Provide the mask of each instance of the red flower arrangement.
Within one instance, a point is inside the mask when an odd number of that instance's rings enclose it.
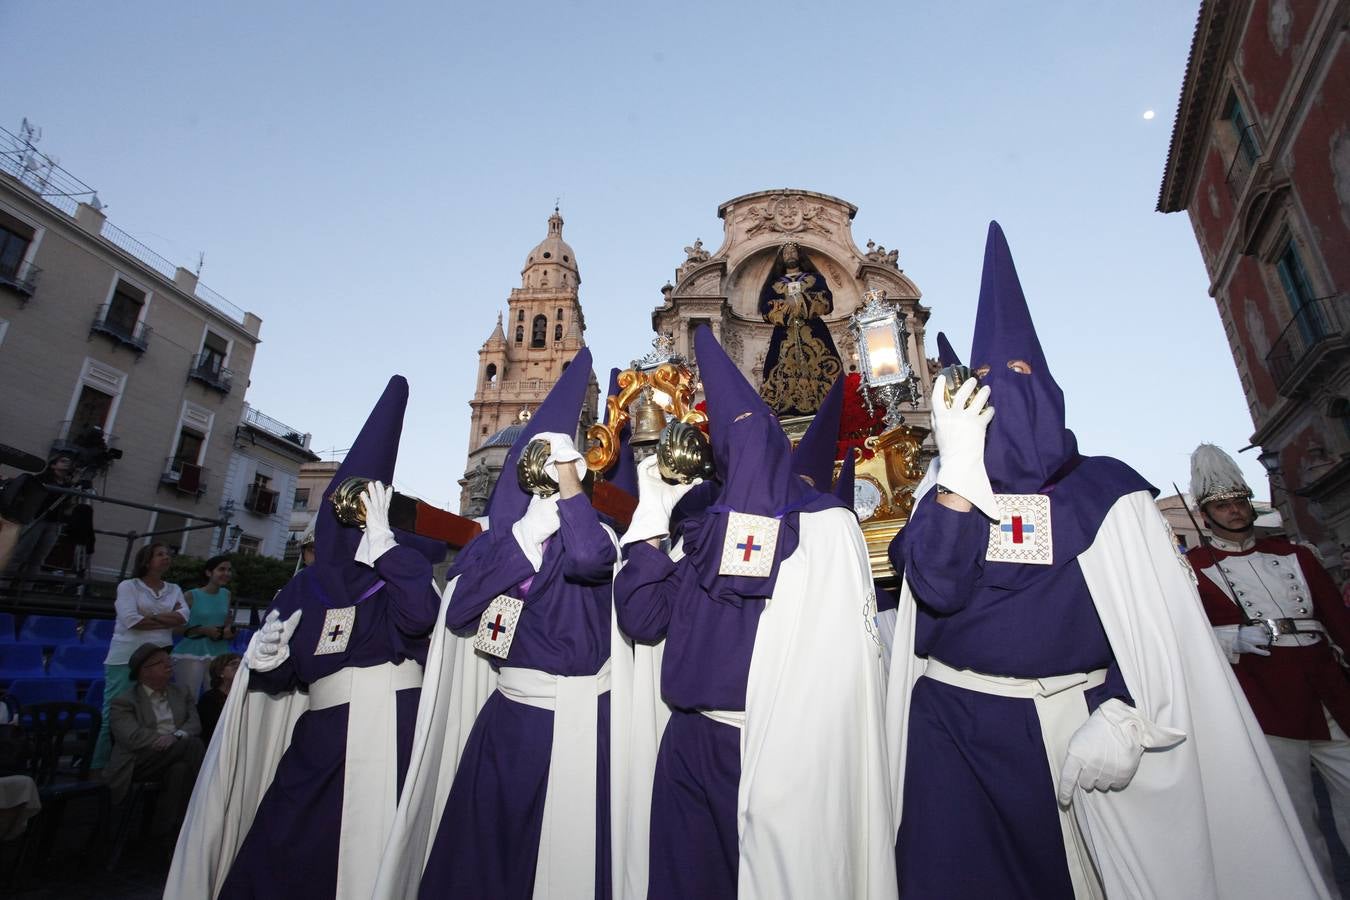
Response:
[[[881,434],[884,430],[885,409],[879,405],[869,414],[861,392],[861,377],[859,373],[852,372],[846,375],[840,430],[840,438],[837,446],[836,459],[841,461],[854,447],[862,451],[861,459],[869,459],[875,454],[863,446],[867,438]]]

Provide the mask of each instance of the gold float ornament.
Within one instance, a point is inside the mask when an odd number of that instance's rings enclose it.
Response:
[[[891,541],[907,521],[915,503],[914,490],[923,475],[921,449],[929,430],[920,426],[902,425],[866,439],[864,446],[874,454],[866,460],[860,450],[855,457],[855,509],[858,513],[867,547],[873,577],[887,586],[896,586],[898,579],[889,559],[888,551]]]
[[[693,406],[697,385],[692,372],[682,362],[671,361],[645,368],[636,364],[618,375],[618,393],[606,399],[607,421],[590,426],[586,435],[591,445],[584,454],[588,469],[599,476],[610,470],[618,460],[621,430],[631,419],[628,407],[638,400],[638,421],[634,423],[634,443],[650,442],[654,434],[659,432],[657,443],[658,466],[664,455],[671,474],[666,477],[687,483],[697,477],[707,477],[711,474],[712,456],[706,435],[707,415]],[[665,422],[661,412],[672,417],[672,421],[657,428],[658,418]]]
[[[328,497],[333,506],[336,518],[343,526],[364,528],[366,521],[366,511],[362,496],[371,480],[357,476],[352,476],[343,480]]]

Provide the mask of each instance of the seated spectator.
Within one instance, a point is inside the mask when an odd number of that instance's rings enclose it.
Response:
[[[116,603],[116,624],[104,665],[105,681],[103,721],[90,768],[102,770],[108,763],[110,746],[111,704],[130,684],[129,658],[135,650],[147,642],[162,647],[173,642],[173,630],[187,623],[189,611],[179,587],[162,579],[173,559],[168,546],[157,542],[142,547],[137,553],[132,577],[118,584]]]
[[[213,658],[209,666],[209,676],[210,688],[198,701],[198,711],[201,723],[203,744],[209,746],[217,722],[220,716],[242,657],[235,653],[225,653]]]
[[[208,582],[202,587],[187,591],[183,597],[190,611],[181,639],[174,648],[172,654],[176,683],[186,687],[194,700],[203,693],[207,685],[208,667],[215,658],[230,652],[230,642],[235,634],[230,592],[226,587],[232,578],[232,565],[229,556],[219,555],[206,560],[203,570]]]
[[[112,700],[110,718],[113,743],[110,761],[104,773],[114,804],[121,802],[133,780],[156,780],[161,786],[151,836],[172,835],[183,815],[204,754],[197,711],[186,689],[171,682],[172,666],[167,648],[147,642],[135,650],[128,662],[132,686]]]

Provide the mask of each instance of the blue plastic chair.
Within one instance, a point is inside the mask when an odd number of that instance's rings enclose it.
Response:
[[[64,617],[36,615],[29,615],[19,629],[18,639],[20,643],[31,644],[47,647],[56,647],[81,643],[75,619]]]
[[[84,644],[101,644],[105,646],[110,642],[115,630],[115,620],[109,619],[91,619],[86,624],[83,637]]]
[[[10,684],[8,691],[24,706],[50,702],[77,702],[77,694],[74,680],[66,678],[33,678],[29,679],[17,679]]]
[[[25,678],[42,678],[46,675],[43,663],[43,651],[40,645],[16,644],[0,644],[0,681]]]
[[[254,633],[252,629],[243,628],[237,631],[231,643],[231,650],[241,655],[246,651],[253,632]]]
[[[105,680],[100,678],[90,682],[83,697],[80,702],[97,709],[102,709],[105,685]]]
[[[8,613],[0,613],[0,643],[12,643],[16,642],[16,630],[14,617]]]
[[[60,676],[83,680],[97,678],[104,675],[104,663],[107,653],[107,647],[78,645],[58,646],[51,659],[48,672],[52,676]]]

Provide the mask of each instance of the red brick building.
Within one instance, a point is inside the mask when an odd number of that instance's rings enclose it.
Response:
[[[1160,212],[1188,212],[1210,280],[1210,292],[1228,338],[1255,428],[1251,440],[1271,476],[1272,497],[1291,535],[1319,546],[1330,565],[1339,563],[1338,545],[1350,544],[1350,212],[1350,3],[1345,0],[1202,0],[1157,207]]]

